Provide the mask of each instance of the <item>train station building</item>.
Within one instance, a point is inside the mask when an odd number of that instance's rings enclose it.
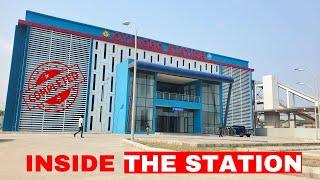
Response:
[[[19,20],[16,27],[4,122],[4,131],[25,131],[54,132],[73,131],[78,128],[78,117],[84,115],[85,131],[118,133],[122,134],[130,132],[131,115],[133,64],[133,59],[137,58],[137,93],[135,133],[145,133],[147,125],[153,133],[157,132],[180,133],[213,134],[220,126],[242,125],[253,129],[252,88],[252,71],[248,61],[208,52],[197,50],[138,36],[138,50],[134,55],[134,36],[130,34],[50,16],[27,10],[25,20]]]

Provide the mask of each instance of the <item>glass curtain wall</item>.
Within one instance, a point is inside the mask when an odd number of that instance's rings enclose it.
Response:
[[[219,84],[217,84],[206,82],[202,82],[202,89],[201,87],[202,95],[202,114],[203,121],[202,128],[202,132],[206,134],[211,134],[216,133],[218,132],[218,128],[223,124],[221,124],[220,115],[220,91]]]
[[[155,74],[146,72],[140,71],[142,72],[137,72],[137,95],[136,108],[136,112],[135,131],[138,132],[146,132],[146,127],[148,126],[152,131],[153,124],[152,120],[153,116],[153,109],[154,87],[154,75]],[[127,131],[130,131],[131,125],[131,112],[132,92],[132,88],[130,88],[129,97],[129,114],[128,118],[127,127],[126,126]],[[130,75],[130,83],[131,87],[132,87],[133,81],[133,73],[131,70]]]
[[[195,111],[181,108],[179,108],[157,107],[157,118],[156,123],[157,121],[156,128],[156,132],[162,132],[181,133],[193,133],[194,131],[194,112]]]
[[[197,95],[196,92],[196,87],[195,83],[192,83],[192,84],[184,86],[184,94],[195,96]]]

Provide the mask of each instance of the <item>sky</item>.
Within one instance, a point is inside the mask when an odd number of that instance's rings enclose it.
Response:
[[[16,0],[0,0],[0,11],[0,101],[0,108],[4,109],[5,105],[11,60],[15,25],[19,19],[24,19],[26,9],[42,13],[106,28],[123,32],[134,33],[121,24],[124,20],[130,20],[138,26],[138,34],[145,37],[170,43],[242,59],[249,61],[249,66],[254,69],[253,79],[262,81],[262,76],[271,74],[276,76],[280,82],[311,94],[315,93],[314,83],[320,79],[320,0],[213,0],[161,0],[157,1],[143,0],[116,0],[112,1],[102,0],[81,1],[77,0],[49,0],[45,1],[37,0],[20,1]],[[297,72],[292,69],[297,67],[304,68],[306,72]],[[298,86],[297,82],[303,82],[309,86]]]

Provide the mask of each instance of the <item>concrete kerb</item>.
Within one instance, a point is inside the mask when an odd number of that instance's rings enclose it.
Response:
[[[127,143],[136,147],[142,150],[147,151],[159,151],[157,152],[164,151],[169,152],[173,152],[175,151],[167,149],[159,148],[152,147],[145,145],[144,145],[140,143],[133,141],[132,141],[128,139],[122,139],[123,142]]]

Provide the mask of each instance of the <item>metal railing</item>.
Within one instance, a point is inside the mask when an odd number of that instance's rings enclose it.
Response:
[[[160,99],[173,100],[182,101],[193,102],[200,103],[200,96],[189,95],[185,94],[180,94],[174,93],[162,92],[158,91],[157,94],[157,98]]]

